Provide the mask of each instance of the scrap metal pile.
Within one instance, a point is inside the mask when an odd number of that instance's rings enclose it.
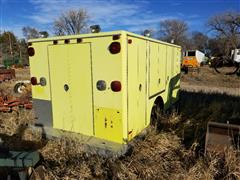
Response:
[[[5,80],[10,80],[15,78],[15,70],[13,69],[0,69],[0,82],[7,81]]]
[[[18,111],[20,107],[21,108],[28,109],[32,109],[32,103],[29,99],[25,98],[20,98],[9,96],[0,96],[0,112],[7,112]]]

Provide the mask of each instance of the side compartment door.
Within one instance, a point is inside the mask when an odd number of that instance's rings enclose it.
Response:
[[[149,97],[153,96],[158,93],[160,92],[160,81],[161,81],[160,77],[159,73],[160,75],[159,69],[160,71],[159,64],[159,47],[158,43],[150,42],[149,45],[149,55],[150,53],[149,65],[150,69],[149,74]]]
[[[51,91],[53,114],[53,127],[59,129],[80,133],[87,135],[93,135],[93,127],[92,84],[92,80],[90,48],[90,44],[86,43],[87,44],[83,44],[53,45],[48,47],[49,53],[49,62],[51,86]]]
[[[166,79],[167,75],[166,73],[167,69],[166,71],[167,67],[167,52],[166,45],[164,45],[160,44],[159,47],[159,69],[160,85],[160,91],[161,91],[165,90],[166,86]]]
[[[50,88],[51,90],[51,95],[53,124],[53,128],[55,128],[65,130],[71,130],[72,115],[70,97],[70,95],[67,89],[69,84],[69,79],[68,75],[69,71],[68,66],[68,56],[67,47],[63,45],[52,45],[48,47],[49,61],[50,82],[51,86]]]
[[[131,37],[130,38],[134,43],[128,45],[128,127],[129,139],[131,139],[137,134],[145,127],[146,119],[146,100],[147,96],[146,92],[147,88],[146,86],[147,78],[146,68],[147,63],[146,58],[147,49],[147,45],[146,41],[139,39]]]

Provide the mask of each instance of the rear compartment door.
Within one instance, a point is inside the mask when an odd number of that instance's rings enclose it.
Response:
[[[147,47],[147,41],[132,37],[129,37],[134,43],[128,45],[128,131],[129,139],[131,139],[136,135],[141,132],[141,131],[145,126],[147,122],[146,121],[146,109],[147,89],[146,85],[147,79],[147,74],[146,69],[147,63],[146,59]]]
[[[49,67],[51,86],[51,94],[53,113],[53,128],[61,129],[69,131],[82,133],[88,135],[93,135],[93,117],[92,94],[92,80],[91,63],[90,48],[90,44],[87,43],[83,44],[77,44],[53,45],[48,47],[49,57]]]

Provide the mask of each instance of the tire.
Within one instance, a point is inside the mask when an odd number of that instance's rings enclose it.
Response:
[[[163,107],[159,104],[154,104],[152,108],[151,115],[151,119],[150,124],[151,126],[155,126],[158,127],[160,125],[161,121],[161,117],[163,113]]]
[[[25,84],[20,82],[21,83],[17,83],[14,87],[14,92],[18,94],[22,94],[24,89],[26,88],[26,85]]]

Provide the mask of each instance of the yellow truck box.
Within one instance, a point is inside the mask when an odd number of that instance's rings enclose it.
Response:
[[[94,137],[104,144],[106,142],[122,145],[126,144],[143,130],[150,124],[152,107],[156,104],[167,109],[177,101],[180,84],[180,68],[181,48],[178,46],[128,32],[123,31],[108,32],[56,37],[30,40],[28,50],[30,58],[30,63],[33,103],[37,118],[37,123],[45,127],[67,132],[71,132],[83,135],[90,138]]]

